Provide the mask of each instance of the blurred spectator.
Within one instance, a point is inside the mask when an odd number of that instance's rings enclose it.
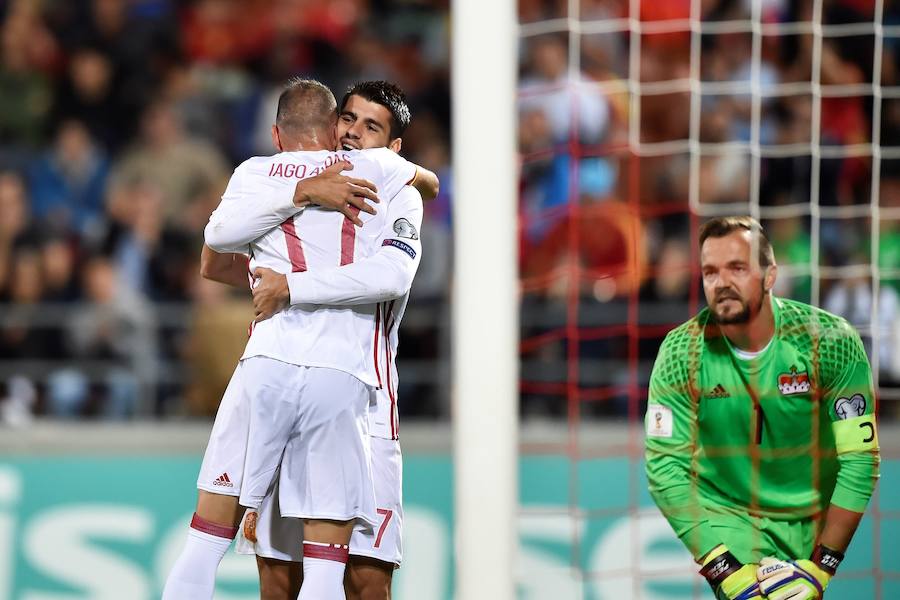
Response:
[[[597,144],[607,132],[609,124],[609,106],[603,95],[592,86],[592,82],[582,74],[570,74],[566,43],[558,36],[549,35],[536,38],[530,42],[528,49],[530,60],[520,85],[519,94],[519,109],[522,114],[541,112],[548,121],[553,143],[567,143],[570,138],[570,130],[574,127],[579,141],[586,144]]]
[[[186,137],[179,117],[170,104],[162,101],[150,106],[142,118],[140,139],[122,158],[114,167],[110,184],[111,202],[116,205],[128,205],[127,190],[138,183],[148,182],[157,187],[162,195],[160,208],[165,223],[182,229],[189,225],[186,219],[194,202],[210,185],[219,183],[228,172],[223,155],[213,146],[205,142]]]
[[[119,285],[114,267],[106,257],[95,256],[86,261],[83,272],[84,303],[79,306],[68,325],[66,333],[68,350],[80,361],[104,361],[103,374],[93,386],[90,377],[76,366],[54,374],[49,383],[48,400],[48,413],[55,416],[70,417],[88,414],[96,414],[106,418],[125,418],[134,413],[139,387],[134,368],[141,361],[153,362],[152,337],[149,327],[147,306],[128,286]]]
[[[32,203],[32,214],[53,229],[62,232],[72,231],[82,237],[96,238],[102,229],[105,187],[109,166],[106,157],[94,144],[86,127],[79,121],[64,121],[58,129],[54,146],[34,163],[30,173],[30,184]]]
[[[4,315],[3,328],[0,332],[0,358],[21,360],[28,359],[35,360],[61,358],[61,347],[57,329],[51,328],[42,317],[46,310],[40,302],[45,299],[45,288],[40,254],[37,246],[21,245],[14,249],[8,291],[8,309]]]
[[[824,309],[844,317],[855,327],[865,333],[863,339],[868,355],[872,356],[872,345],[873,335],[870,324],[878,329],[878,366],[887,381],[900,381],[900,371],[896,371],[897,361],[897,353],[900,349],[900,340],[896,336],[897,332],[894,325],[900,318],[900,296],[891,286],[881,286],[878,293],[877,312],[874,312],[872,284],[869,277],[860,276],[843,278],[835,283],[830,289],[823,302]],[[853,263],[865,262],[863,257],[854,257]]]
[[[50,302],[67,302],[76,300],[79,292],[76,276],[75,252],[69,239],[63,236],[46,235],[42,242],[40,248],[40,253],[46,300]]]
[[[594,156],[586,149],[579,149],[578,144],[595,147],[603,142],[612,129],[612,114],[606,98],[583,73],[572,74],[569,68],[566,42],[557,35],[547,35],[531,39],[528,50],[529,61],[519,87],[519,135],[522,151],[538,153],[538,157],[529,160],[523,168],[523,177],[527,183],[523,199],[525,230],[528,244],[538,244],[563,214],[558,210],[571,202],[573,193],[598,199],[606,199],[614,189],[616,177],[614,167],[607,159]]]
[[[41,68],[48,69],[53,61],[53,40],[42,26],[34,9],[36,3],[23,0],[10,2],[5,19],[0,28],[0,117],[0,143],[7,147],[0,160],[8,165],[21,166],[18,162],[21,158],[15,154],[35,148],[44,138],[47,118],[52,104],[52,93],[48,76]]]
[[[549,296],[565,300],[570,292],[570,285],[576,285],[583,296],[590,297],[599,302],[607,302],[617,297],[624,297],[638,289],[645,273],[646,255],[642,224],[625,204],[609,202],[580,207],[558,223],[540,244],[523,256],[522,273],[523,278],[548,278],[553,282],[546,291]],[[596,235],[601,230],[604,235]]]
[[[779,269],[778,275],[775,286],[776,295],[787,297],[806,302],[810,301],[811,283],[811,239],[805,228],[804,220],[798,217],[786,217],[767,221],[763,224],[774,250]]]
[[[244,291],[243,299],[238,299],[236,293],[226,287],[202,278],[194,286],[196,303],[193,310],[185,348],[185,354],[191,375],[185,394],[187,414],[195,416],[214,416],[220,401],[234,370],[234,366],[241,355],[246,344],[246,330],[253,317],[252,305],[249,300],[249,292]]]
[[[640,292],[641,301],[663,303],[688,303],[691,287],[695,282],[694,264],[687,236],[669,238],[663,242],[652,274],[643,285]]]
[[[206,385],[205,401],[190,389],[191,410],[182,409],[187,380],[176,365],[187,353],[189,316],[196,301],[201,322],[207,309],[221,304],[209,294],[194,296],[203,228],[218,201],[233,166],[253,154],[273,154],[269,132],[280,87],[289,76],[308,73],[336,86],[337,97],[352,81],[384,77],[405,86],[416,124],[404,141],[404,152],[442,175],[442,196],[429,206],[423,231],[429,230],[428,273],[415,292],[424,302],[444,304],[450,270],[449,69],[447,6],[416,3],[387,7],[370,0],[199,0],[190,2],[109,0],[78,2],[10,0],[3,4],[0,40],[0,299],[4,304],[0,351],[7,360],[34,359],[26,377],[8,381],[0,419],[25,423],[33,412],[62,416],[126,416],[136,409],[200,414],[218,392]],[[406,338],[409,348],[427,347],[437,326],[426,319]],[[433,383],[415,391],[429,407],[422,414],[442,413],[429,398],[445,394]],[[222,324],[220,335],[246,336],[244,317]],[[157,363],[164,364],[166,377],[158,378]],[[208,330],[204,338],[208,350],[214,336]]]
[[[401,359],[442,360],[452,253],[448,20],[447,2],[351,0],[172,0],[6,1],[0,26],[0,297],[3,303],[0,349],[9,361],[33,358],[50,368],[8,381],[0,419],[24,424],[35,411],[61,415],[127,415],[136,405],[181,414],[206,414],[215,406],[229,359],[213,339],[243,338],[246,328],[238,302],[211,284],[198,285],[197,262],[203,228],[234,165],[252,154],[273,154],[270,137],[277,96],[285,79],[298,74],[320,77],[340,96],[347,85],[361,79],[388,79],[406,88],[414,121],[404,138],[403,153],[442,176],[441,197],[427,205],[422,230],[426,250],[403,335]],[[641,33],[637,78],[643,92],[635,105],[625,82],[636,37],[630,31],[535,36],[522,41],[519,99],[521,265],[526,284],[522,335],[546,335],[554,341],[528,347],[526,360],[542,384],[566,380],[571,347],[555,335],[573,309],[584,328],[625,323],[630,317],[661,330],[671,308],[681,322],[692,298],[687,203],[694,182],[702,203],[735,203],[734,213],[749,200],[752,104],[747,93],[705,93],[701,99],[699,181],[691,182],[691,152],[646,146],[662,142],[681,149],[691,136],[691,91],[682,85],[691,75],[691,32]],[[814,38],[810,35],[763,35],[760,64],[753,65],[750,34],[702,34],[699,70],[703,82],[745,86],[756,72],[763,89],[759,140],[780,149],[762,154],[760,189],[762,209],[795,205],[799,214],[811,200],[827,207],[869,202],[874,164],[870,157],[819,156],[819,181],[812,185],[814,99],[809,92],[769,95],[773,84],[811,82]],[[874,36],[826,36],[822,39],[820,140],[826,146],[870,143],[900,147],[900,100],[882,97],[879,140],[872,140],[872,99],[830,87],[872,83]],[[806,300],[811,290],[810,219],[784,216],[765,223],[783,268],[778,293]],[[622,400],[632,373],[619,367],[631,359],[623,338],[582,340],[576,351],[597,368],[583,368],[581,386],[612,385],[605,397]],[[582,23],[633,17],[660,24],[690,17],[690,0],[579,0]],[[830,218],[820,219],[821,265],[843,265],[872,253],[867,219]],[[434,398],[447,396],[435,369],[424,367],[404,381],[403,414],[447,414]],[[880,287],[900,292],[900,220],[882,219],[879,240]],[[809,22],[814,1],[761,0],[762,22]],[[699,4],[704,23],[750,18],[751,0],[705,0]],[[865,22],[873,18],[871,3],[853,0],[823,2],[825,23]],[[569,0],[523,0],[517,4],[522,22],[571,17]],[[881,161],[880,202],[886,209],[900,207],[900,186],[895,161]],[[881,84],[900,85],[900,42],[885,36]],[[566,405],[539,385],[523,403],[533,413],[566,415]],[[823,287],[824,297],[837,306],[860,300],[857,281]],[[900,25],[900,2],[884,3],[884,25]],[[639,339],[639,355],[647,359],[657,346],[652,335]],[[193,382],[176,366],[189,356]],[[644,263],[654,264],[655,277],[645,278]],[[591,408],[585,414],[608,414],[613,408]],[[636,316],[625,309],[639,295]],[[168,377],[154,379],[158,361]],[[569,67],[577,54],[580,73]]]
[[[82,123],[90,132],[91,136],[102,144],[107,151],[117,150],[127,140],[126,134],[134,130],[132,123],[133,115],[119,100],[115,93],[115,67],[110,57],[99,50],[89,46],[83,46],[76,49],[71,53],[66,71],[56,93],[55,117],[59,121],[74,120]]]
[[[0,171],[0,297],[8,295],[13,250],[15,243],[25,236],[29,228],[30,214],[24,181],[16,173]]]
[[[103,247],[109,252],[121,283],[133,291],[153,300],[187,300],[191,280],[197,276],[196,255],[201,242],[197,238],[197,232],[202,231],[202,227],[191,232],[167,225],[163,219],[164,190],[156,180],[136,180],[114,197],[109,209],[112,226]],[[182,224],[196,224],[201,213],[190,210],[182,216]],[[203,203],[207,206],[206,196],[201,196]],[[203,218],[203,225],[208,217],[208,212]]]
[[[714,203],[745,202],[749,199],[750,177],[750,155],[739,152],[722,152],[702,156],[700,160],[699,187],[699,199],[701,203]],[[704,112],[701,118],[700,133],[700,143],[721,144],[730,141],[734,138],[728,130],[734,123],[733,116],[721,106],[715,106]]]

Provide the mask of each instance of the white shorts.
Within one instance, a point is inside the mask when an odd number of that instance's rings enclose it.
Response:
[[[402,560],[402,460],[399,441],[372,437],[370,441],[372,452],[372,464],[375,477],[375,494],[379,520],[375,527],[360,522],[354,527],[350,544],[350,555],[370,557],[399,567]],[[243,525],[239,528],[235,549],[238,554],[251,554],[284,561],[298,562],[302,560],[303,525],[300,519],[281,517],[281,502],[285,496],[285,490],[279,486],[279,477],[259,506],[256,529],[257,543],[248,542],[243,534]]]
[[[380,522],[376,511],[369,445],[367,410],[374,390],[350,374],[333,369],[298,366],[263,357],[251,357],[240,362],[224,395],[213,428],[198,479],[198,488],[215,493],[238,496],[242,506],[257,509],[272,485],[280,463],[286,465],[281,474],[291,473],[291,478],[281,486],[288,485],[298,492],[280,499],[282,513],[305,518],[343,520],[360,519],[374,525]]]

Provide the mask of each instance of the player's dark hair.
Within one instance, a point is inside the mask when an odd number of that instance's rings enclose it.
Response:
[[[411,113],[404,92],[397,86],[388,82],[379,80],[360,82],[355,84],[347,90],[340,103],[339,111],[343,111],[351,95],[357,95],[369,101],[384,106],[392,115],[390,134],[391,140],[401,137],[411,122]]]
[[[323,129],[333,126],[336,113],[336,101],[330,89],[320,82],[313,79],[295,77],[288,81],[283,92],[279,95],[276,117],[276,124],[279,128],[287,131],[294,135],[312,134]]]
[[[718,217],[704,223],[699,230],[699,246],[702,247],[707,238],[722,238],[737,230],[746,230],[757,237],[759,245],[759,263],[761,267],[767,267],[775,264],[774,251],[760,223],[754,218],[747,216],[732,216],[728,217]]]

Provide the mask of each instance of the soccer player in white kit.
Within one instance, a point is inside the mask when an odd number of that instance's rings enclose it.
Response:
[[[389,600],[393,570],[400,566],[402,558],[402,460],[399,442],[396,362],[399,326],[408,301],[408,294],[377,306],[381,322],[376,352],[379,382],[375,404],[370,409],[370,436],[377,508],[381,521],[378,527],[356,524],[350,544],[350,559],[345,576],[345,589],[348,599]],[[249,536],[238,533],[236,550],[240,553],[257,555],[264,600],[287,600],[299,586],[299,561],[303,560],[302,547],[295,542],[302,536],[302,525],[297,519],[281,518],[278,503],[278,482],[262,502],[256,520],[252,512],[247,512],[244,530]],[[346,92],[339,107],[338,138],[342,149],[387,147],[396,152],[401,149],[402,135],[411,120],[402,90],[387,82],[371,81],[357,84]],[[308,302],[308,273],[283,275],[259,268],[260,284],[254,290],[255,301],[265,317],[284,305]],[[353,264],[352,271],[341,266],[329,282],[328,291],[316,290],[315,300],[329,304],[348,304],[368,300],[358,288],[357,278],[383,279],[383,267],[377,264],[378,256]],[[414,253],[420,253],[419,226],[400,217],[392,225],[392,239]]]
[[[298,598],[344,598],[343,578],[352,528],[357,519],[376,527],[380,522],[376,510],[369,452],[368,407],[378,379],[374,366],[375,329],[380,326],[378,302],[342,307],[294,306],[252,326],[250,340],[222,400],[198,480],[199,499],[186,546],[170,573],[163,595],[164,600],[212,598],[216,568],[235,534],[245,507],[258,508],[282,460],[280,508],[283,515],[304,519],[304,583]],[[242,252],[249,254],[251,268],[264,266],[280,272],[329,271],[329,267],[349,264],[372,255],[387,246],[409,263],[406,289],[380,288],[383,301],[407,292],[418,261],[404,249],[385,240],[398,213],[413,222],[421,222],[421,196],[407,185],[417,168],[390,151],[335,152],[335,101],[329,89],[315,81],[297,80],[281,95],[273,138],[280,150],[306,150],[250,159],[237,168],[205,232],[207,245],[217,253]],[[340,213],[309,206],[295,198],[296,180],[316,175],[341,160],[349,160],[356,173],[374,182],[387,206],[376,215],[360,213],[361,229]]]

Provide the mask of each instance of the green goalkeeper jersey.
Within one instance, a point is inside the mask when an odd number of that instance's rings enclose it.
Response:
[[[765,349],[751,358],[734,348],[713,322],[708,309],[669,333],[663,343],[652,372],[646,421],[646,466],[651,495],[696,558],[720,542],[709,523],[711,513],[722,508],[762,517],[787,520],[809,518],[826,509],[830,503],[859,513],[864,511],[878,475],[878,450],[871,371],[858,333],[843,319],[803,303],[772,298],[776,334]]]

